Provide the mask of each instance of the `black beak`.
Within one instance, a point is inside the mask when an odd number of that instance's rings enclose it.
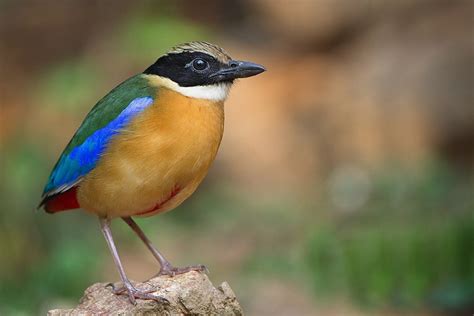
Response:
[[[226,66],[214,73],[209,76],[217,81],[222,81],[233,80],[239,78],[244,78],[254,76],[263,72],[266,70],[263,66],[255,63],[244,61],[239,61],[231,60]]]

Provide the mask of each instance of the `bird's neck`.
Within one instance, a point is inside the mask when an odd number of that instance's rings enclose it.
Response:
[[[152,86],[157,87],[164,87],[179,93],[187,97],[221,102],[225,101],[229,93],[232,83],[224,82],[208,85],[185,87],[181,86],[175,82],[167,78],[156,75],[150,75],[144,74],[143,76],[147,79]]]

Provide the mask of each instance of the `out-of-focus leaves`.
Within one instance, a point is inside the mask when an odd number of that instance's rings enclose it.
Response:
[[[202,26],[171,16],[138,16],[131,19],[127,24],[123,26],[123,30],[119,38],[118,49],[135,60],[145,63],[150,63],[170,48],[180,43],[196,40],[204,40],[209,38],[209,34]]]
[[[99,83],[101,83],[102,75],[90,62],[78,60],[74,62],[72,60],[59,65],[56,65],[46,72],[40,82],[41,84],[37,87],[38,101],[45,107],[57,111],[64,111],[67,113],[73,113],[83,108],[85,104],[94,104],[95,102],[91,98],[96,90]]]
[[[439,190],[439,186],[460,184],[461,179],[443,169],[441,173],[429,168],[430,172],[408,186],[408,191],[417,190],[416,204],[411,206],[409,215],[401,210],[398,214],[393,214],[398,211],[392,206],[384,207],[381,201],[388,203],[389,199],[375,200],[377,221],[361,221],[349,227],[333,225],[330,229],[316,227],[309,240],[306,260],[313,279],[314,286],[319,292],[326,293],[330,290],[335,292],[344,293],[369,306],[383,306],[390,303],[396,306],[419,306],[430,300],[432,306],[457,310],[471,306],[472,302],[469,298],[474,288],[474,218],[472,213],[463,207],[449,209],[447,202],[453,200],[449,192],[457,196],[456,190]],[[400,213],[404,217],[404,221],[396,220]],[[433,204],[432,199],[438,200],[437,205]],[[403,208],[405,204],[400,202],[399,208]],[[435,195],[436,190],[443,196]],[[449,292],[453,287],[456,292]],[[369,204],[368,209],[375,207]],[[429,212],[424,211],[429,207]]]

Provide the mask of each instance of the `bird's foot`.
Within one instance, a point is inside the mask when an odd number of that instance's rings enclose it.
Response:
[[[146,291],[136,289],[131,283],[126,283],[121,287],[116,288],[114,284],[110,283],[106,286],[110,286],[112,288],[112,292],[116,295],[128,295],[130,302],[134,305],[136,305],[136,299],[151,300],[161,303],[165,304],[169,304],[169,301],[165,298],[151,293],[155,290],[144,290]]]
[[[168,265],[163,265],[160,270],[156,276],[168,275],[169,276],[174,277],[174,276],[192,271],[203,272],[207,274],[209,273],[209,271],[205,265],[197,265],[179,268],[180,267],[174,267],[170,264],[166,264]]]

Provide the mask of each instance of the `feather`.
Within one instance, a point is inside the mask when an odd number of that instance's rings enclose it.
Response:
[[[106,150],[111,140],[126,127],[129,122],[153,103],[153,98],[156,93],[154,88],[150,87],[147,80],[140,75],[128,79],[112,91],[96,104],[66,147],[52,171],[44,190],[40,207],[52,198],[77,186],[83,177],[93,169]]]

